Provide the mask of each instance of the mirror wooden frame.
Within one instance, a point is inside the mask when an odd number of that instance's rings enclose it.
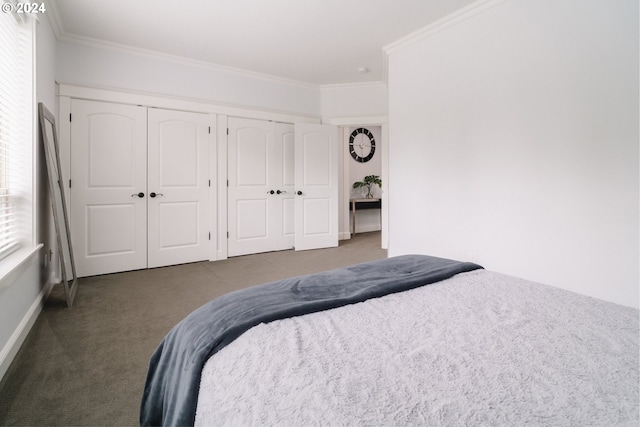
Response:
[[[54,116],[43,104],[39,102],[38,107],[40,127],[47,168],[51,202],[55,226],[60,264],[61,282],[64,286],[68,308],[72,306],[78,287],[78,282],[72,248],[68,215],[67,210],[60,163],[59,147]]]

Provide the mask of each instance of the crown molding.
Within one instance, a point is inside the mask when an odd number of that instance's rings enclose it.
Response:
[[[51,28],[56,38],[59,39],[63,33],[62,21],[58,10],[56,4],[55,0],[43,0],[45,4],[46,8],[46,14]]]
[[[460,23],[505,1],[506,0],[478,0],[465,7],[442,18],[402,38],[383,47],[383,51],[387,57],[392,54],[409,46]]]
[[[206,61],[189,58],[131,46],[92,38],[63,33],[57,37],[59,41],[91,47],[93,48],[104,49],[126,54],[155,59],[208,69],[213,71],[229,73],[275,83],[288,85],[310,89],[317,89],[318,85],[308,83],[242,69],[221,65]]]

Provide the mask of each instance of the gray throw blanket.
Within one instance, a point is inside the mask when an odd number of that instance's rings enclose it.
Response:
[[[475,264],[419,255],[406,255],[351,266],[329,271],[277,281],[239,290],[215,299],[196,310],[175,326],[163,340],[151,358],[142,399],[140,420],[141,426],[162,425],[194,425],[201,372],[206,360],[249,329],[259,324],[335,308],[441,281],[457,274],[483,268]]]

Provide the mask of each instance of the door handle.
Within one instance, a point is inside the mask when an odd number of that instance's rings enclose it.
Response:
[[[144,193],[142,192],[138,192],[140,193],[135,193],[130,196],[133,197],[137,197],[142,198],[144,197]]]
[[[284,194],[288,192],[286,191],[285,191],[277,190],[276,193],[279,194]]]
[[[152,192],[148,195],[152,198],[165,196],[161,193],[159,193]]]
[[[299,195],[303,195],[302,191],[297,191],[296,194]]]

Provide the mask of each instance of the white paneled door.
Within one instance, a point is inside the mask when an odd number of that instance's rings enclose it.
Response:
[[[208,259],[207,252],[209,238],[208,221],[208,115],[92,101],[71,100],[71,162],[70,217],[72,240],[79,277],[190,262]]]
[[[295,216],[295,250],[304,250],[338,246],[338,165],[337,142],[338,132],[335,126],[312,124],[295,124],[295,175],[296,187]]]
[[[277,182],[276,199],[278,206],[273,215],[279,219],[280,224],[276,225],[276,231],[278,238],[277,250],[291,249],[295,242],[295,137],[294,126],[290,124],[275,123],[276,157],[281,159],[276,168],[276,178]]]
[[[71,147],[70,226],[78,277],[144,268],[147,266],[147,109],[143,107],[79,100],[71,100]]]
[[[228,212],[229,224],[228,255],[233,256],[287,249],[292,249],[294,242],[294,195],[293,191],[294,173],[294,129],[292,125],[242,118],[229,118],[228,155]]]
[[[296,248],[296,250],[335,246],[338,244],[337,169],[337,128],[332,126],[316,126],[299,128],[295,125],[240,118],[229,118],[228,155],[228,232],[228,255],[232,256]]]
[[[148,109],[148,200],[148,268],[198,261],[208,259],[209,228],[208,189],[209,185],[208,160],[209,119],[207,115],[194,113],[159,109]]]

